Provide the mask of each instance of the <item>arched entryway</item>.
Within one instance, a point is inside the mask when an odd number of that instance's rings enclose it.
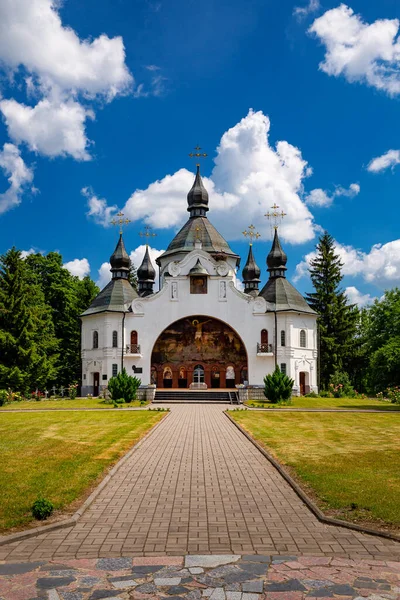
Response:
[[[233,387],[242,382],[247,375],[248,362],[246,350],[241,339],[234,329],[225,323],[217,319],[202,315],[195,315],[175,321],[163,331],[154,345],[151,360],[152,381],[156,380],[157,387],[188,388],[193,384],[204,384],[209,388],[220,388]]]

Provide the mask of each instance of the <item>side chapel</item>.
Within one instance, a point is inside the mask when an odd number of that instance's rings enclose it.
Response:
[[[138,291],[129,282],[130,261],[121,233],[116,247],[110,259],[112,279],[82,315],[82,394],[97,395],[124,366],[128,373],[140,377],[143,386],[155,385],[159,388],[192,388],[203,389],[262,386],[265,375],[274,371],[276,364],[294,380],[294,394],[303,394],[317,389],[317,315],[285,277],[287,257],[282,248],[276,228],[271,249],[266,260],[269,279],[260,292],[260,268],[256,265],[251,244],[247,260],[242,272],[244,291],[239,291],[235,285],[240,259],[207,218],[209,199],[198,168],[194,182],[187,196],[189,218],[157,261],[159,268],[159,292],[153,293],[156,274],[147,247],[143,261],[138,270]]]

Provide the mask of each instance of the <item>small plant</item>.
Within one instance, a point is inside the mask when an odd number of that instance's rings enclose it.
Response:
[[[0,406],[4,406],[7,402],[8,404],[8,394],[7,390],[3,389],[1,389],[0,392]]]
[[[399,386],[395,386],[397,387],[391,387],[387,388],[385,395],[391,403],[398,404],[400,404],[400,390]]]
[[[111,395],[111,399],[114,400],[121,398],[123,398],[126,403],[130,403],[131,401],[136,400],[137,394],[137,390],[141,384],[141,380],[136,377],[129,376],[124,367],[121,372],[117,376],[113,377],[109,380],[108,388]]]
[[[330,378],[329,388],[335,398],[350,397],[354,397],[355,393],[350,381],[348,374],[346,372],[342,372],[336,371]]]
[[[68,388],[68,395],[70,400],[76,399],[77,395],[77,392],[78,384],[74,383],[76,384],[70,384]]]
[[[322,398],[330,398],[332,397],[332,393],[327,390],[322,390],[319,392],[319,396]]]
[[[312,391],[310,392],[306,394],[305,393],[305,397],[310,398],[317,398],[320,396],[314,391]]]
[[[277,364],[274,372],[270,375],[267,375],[264,379],[264,395],[273,404],[289,401],[291,398],[294,381],[282,372]]]
[[[52,502],[40,496],[33,504],[31,509],[33,517],[38,520],[45,520],[53,513],[54,507]]]
[[[92,398],[93,400],[93,395],[91,394],[87,394],[87,399],[91,400]]]

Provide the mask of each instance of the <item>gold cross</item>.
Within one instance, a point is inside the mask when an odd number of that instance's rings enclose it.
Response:
[[[195,240],[197,241],[201,241],[200,234],[199,236],[200,228],[198,225],[195,229],[196,233],[196,235]]]
[[[206,153],[202,153],[200,152],[201,148],[198,144],[194,149],[196,152],[192,153],[194,152],[189,153],[189,157],[198,159],[201,158],[205,158],[209,155]],[[197,162],[196,165],[198,167],[200,166],[199,162]]]
[[[140,232],[139,235],[146,238],[146,246],[148,246],[148,242],[150,237],[156,237],[157,234],[152,232],[152,228],[148,225],[146,225],[145,228],[145,232]]]
[[[251,224],[248,228],[249,229],[242,232],[243,234],[246,238],[249,237],[250,239],[250,244],[252,247],[253,243],[253,239],[257,240],[262,235],[257,232],[255,232],[255,226]]]
[[[128,224],[132,221],[131,220],[127,218],[124,219],[124,213],[120,212],[118,213],[117,213],[116,217],[118,217],[116,220],[115,216],[111,221],[110,223],[113,225],[119,225],[120,228],[119,233],[122,234],[123,232],[123,225]]]
[[[266,216],[273,223],[273,227],[275,230],[278,229],[278,224],[286,215],[286,213],[282,212],[284,211],[278,212],[279,206],[274,203],[275,204],[271,207],[273,210],[272,212],[268,212],[263,216]]]

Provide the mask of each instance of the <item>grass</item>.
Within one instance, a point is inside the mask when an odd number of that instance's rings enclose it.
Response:
[[[113,403],[107,403],[103,398],[94,398],[90,399],[86,398],[77,398],[73,400],[69,399],[43,400],[38,401],[34,400],[15,402],[1,406],[1,410],[35,410],[67,408],[68,409],[97,408],[95,409],[113,408]],[[142,404],[138,401],[135,401],[128,404],[123,404],[122,408],[146,406],[148,402]]]
[[[294,413],[281,413],[242,411],[228,413],[264,447],[281,462],[309,493],[324,512],[341,519],[386,527],[399,532],[400,525],[400,418],[394,414]]]
[[[85,412],[9,413],[1,413],[0,418],[0,454],[2,459],[0,465],[0,531],[4,533],[11,528],[25,526],[32,521],[30,509],[39,494],[53,502],[57,510],[65,509],[78,499],[83,499],[104,474],[107,468],[113,464],[155,424],[166,414],[147,410],[130,412],[117,411],[113,412]]]
[[[254,400],[247,401],[244,405],[262,408],[332,408],[351,409],[364,410],[371,409],[387,411],[400,411],[400,405],[392,404],[391,403],[371,398],[319,398],[293,397],[290,405],[277,405],[266,402]]]

